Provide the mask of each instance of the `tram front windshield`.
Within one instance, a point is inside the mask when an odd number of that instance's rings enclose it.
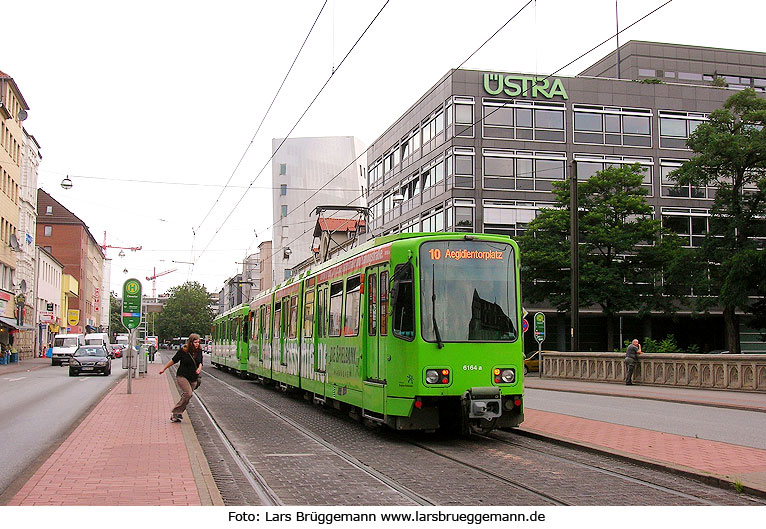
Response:
[[[516,284],[513,249],[510,244],[472,240],[426,242],[420,248],[421,330],[423,339],[432,342],[516,341],[518,334],[516,308]]]

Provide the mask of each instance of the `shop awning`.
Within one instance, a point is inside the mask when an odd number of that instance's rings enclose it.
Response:
[[[30,326],[18,325],[16,320],[12,318],[0,317],[0,324],[4,324],[12,329],[23,330],[35,330],[35,326]]]

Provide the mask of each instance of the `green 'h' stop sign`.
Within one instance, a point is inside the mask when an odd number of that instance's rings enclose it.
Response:
[[[121,319],[124,326],[128,329],[132,330],[139,326],[141,317],[141,305],[142,285],[140,281],[136,279],[127,279],[123,286],[123,294]]]

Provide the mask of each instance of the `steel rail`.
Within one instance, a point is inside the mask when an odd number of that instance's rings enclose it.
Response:
[[[433,501],[426,497],[417,493],[393,480],[384,474],[376,470],[312,432],[295,421],[283,416],[275,409],[239,389],[207,371],[206,378],[212,378],[233,392],[257,405],[267,412],[295,429],[308,438],[324,447],[350,465],[364,472],[393,490],[417,504],[425,506],[436,505]]]

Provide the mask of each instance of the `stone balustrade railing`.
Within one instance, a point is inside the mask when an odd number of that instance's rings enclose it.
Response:
[[[676,354],[645,353],[640,356],[640,360],[634,373],[633,380],[639,383],[650,385],[705,389],[719,389],[743,391],[766,392],[766,355]],[[543,378],[573,379],[598,382],[624,383],[625,376],[624,353],[594,353],[554,352],[548,351],[541,354],[540,371]]]

